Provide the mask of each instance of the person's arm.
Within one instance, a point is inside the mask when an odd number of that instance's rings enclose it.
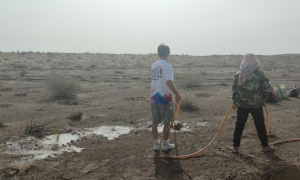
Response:
[[[237,89],[238,75],[235,75],[232,87],[232,107],[235,111],[236,107],[235,102],[235,98],[237,93]]]
[[[261,87],[262,99],[265,100],[266,100],[268,96],[270,91],[270,87],[269,80],[264,74],[262,70],[261,73]]]
[[[174,80],[174,77],[173,66],[171,66],[167,68],[166,71],[166,83],[170,90],[175,94],[175,98],[177,103],[181,100],[181,98],[179,94],[172,81]]]
[[[238,75],[235,75],[232,87],[232,100],[234,100],[236,96],[237,92],[237,87]]]
[[[167,80],[169,81],[166,81],[166,83],[170,90],[175,94],[175,98],[177,103],[181,100],[181,97],[176,88],[171,80]]]

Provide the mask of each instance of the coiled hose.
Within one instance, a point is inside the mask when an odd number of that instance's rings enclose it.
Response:
[[[209,144],[205,146],[205,147],[194,153],[188,154],[187,155],[175,156],[168,155],[163,152],[161,148],[161,146],[165,137],[165,133],[161,139],[160,144],[160,151],[164,157],[174,159],[186,159],[197,156],[198,155],[206,151],[215,141],[219,135],[227,119],[231,112],[234,108],[232,106],[228,111],[219,128],[219,129]],[[269,145],[274,145],[283,143],[287,142],[300,141],[300,138],[289,138],[291,139],[286,139],[277,141],[272,143],[269,143]],[[177,105],[177,108],[174,116],[172,121],[169,126],[166,132],[168,132],[173,125],[174,122],[179,112],[180,106],[180,101]],[[269,114],[266,105],[264,105],[265,110],[267,118],[267,122],[266,127],[267,135],[269,135]]]

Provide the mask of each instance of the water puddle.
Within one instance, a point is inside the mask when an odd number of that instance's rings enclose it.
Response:
[[[179,121],[177,125],[177,123],[173,124],[173,128],[171,128],[170,132],[173,133],[173,132],[186,131],[191,131],[192,129],[189,125],[188,127],[186,123],[179,123]],[[162,133],[163,131],[164,126],[163,124],[159,124],[157,128],[158,129],[158,133]],[[151,126],[149,126],[148,130],[152,131],[150,130],[152,130]]]
[[[9,142],[5,143],[6,151],[3,153],[17,155],[21,155],[21,158],[12,164],[23,164],[35,161],[36,160],[44,159],[48,157],[55,157],[66,152],[77,152],[77,153],[81,152],[84,148],[79,148],[70,144],[72,143],[70,142],[77,141],[86,136],[94,134],[97,135],[101,135],[108,138],[110,140],[117,138],[121,135],[129,133],[132,128],[128,127],[118,126],[99,126],[101,127],[91,128],[83,132],[75,132],[63,134],[55,135],[51,135],[47,136],[42,139],[40,139],[33,137],[27,137],[19,141],[15,142]]]
[[[212,126],[206,121],[202,122],[199,122],[195,125],[200,126]]]
[[[129,133],[131,129],[130,127],[116,126],[102,126],[100,127],[89,129],[92,130],[92,133],[97,135],[101,135],[108,138],[109,140],[113,140],[114,138],[118,138],[120,135],[127,134]]]
[[[66,140],[61,139],[61,140],[56,141],[57,137],[58,136],[55,137],[52,135],[43,139],[39,139],[34,137],[28,137],[19,141],[15,142],[7,142],[6,145],[7,151],[4,153],[18,155],[22,155],[22,157],[18,160],[12,163],[15,164],[21,164],[34,161],[35,160],[43,159],[49,157],[54,157],[65,152],[82,152],[80,151],[84,148],[78,148],[69,144],[67,145],[63,144],[65,143],[67,144]],[[64,136],[63,134],[62,137]]]
[[[169,131],[171,132],[175,132],[173,131],[177,132],[182,131],[188,132],[192,131],[195,126],[193,125],[189,125],[185,123],[182,123],[175,121],[173,125],[173,128]],[[201,126],[206,127],[213,125],[212,124],[206,121],[202,121],[204,122],[191,123],[194,124],[197,126]],[[159,133],[163,132],[163,128],[164,126],[163,124],[159,124],[157,128]],[[150,130],[151,130],[151,125],[147,128]]]
[[[86,131],[68,133],[56,135],[50,135],[45,137],[41,139],[33,137],[27,137],[16,142],[8,142],[4,145],[5,149],[4,153],[8,154],[19,155],[22,157],[12,164],[25,164],[37,160],[44,159],[50,157],[55,157],[66,152],[75,152],[79,153],[85,148],[78,148],[70,143],[78,141],[84,137],[91,135],[101,135],[108,138],[108,140],[112,140],[119,137],[121,135],[127,134],[135,128],[120,126],[101,126],[99,127],[91,128],[84,130]],[[190,131],[193,129],[185,123],[179,123],[180,127],[180,131]],[[209,126],[208,122],[199,122],[196,126]],[[158,126],[158,132],[163,132],[163,126],[162,124]],[[180,132],[177,130],[171,129],[171,132]],[[151,127],[147,129],[151,131]]]

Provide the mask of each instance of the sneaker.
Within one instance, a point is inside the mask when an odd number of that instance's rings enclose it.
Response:
[[[261,151],[264,152],[273,151],[274,150],[274,146],[262,146]]]
[[[161,148],[164,152],[165,151],[175,149],[175,145],[170,143],[169,142],[168,140],[167,142],[163,142]]]
[[[229,149],[233,152],[231,153],[239,153],[239,147],[235,146],[236,147],[232,147]]]
[[[160,149],[160,142],[157,142],[154,144],[153,151],[159,151]]]

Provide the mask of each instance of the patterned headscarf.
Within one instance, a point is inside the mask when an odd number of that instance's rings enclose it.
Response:
[[[259,61],[256,59],[254,54],[246,54],[244,57],[242,62],[240,66],[240,72],[239,74],[237,86],[243,86],[243,85],[248,78],[253,72],[255,70],[259,67],[260,61]]]

